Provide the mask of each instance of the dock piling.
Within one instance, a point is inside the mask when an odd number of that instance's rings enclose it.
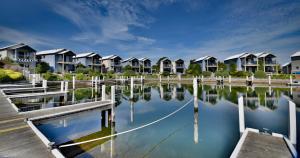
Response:
[[[244,113],[244,109],[243,96],[239,96],[238,101],[239,117],[239,125],[240,133],[243,133],[245,130],[245,126]]]
[[[61,92],[65,91],[64,90],[64,81],[61,81]]]
[[[102,101],[105,101],[106,97],[106,92],[105,94],[106,88],[106,86],[104,85],[102,85]]]
[[[72,76],[73,88],[74,90],[75,88],[75,76]]]
[[[296,106],[294,102],[290,101],[289,102],[289,138],[291,142],[291,143],[295,145],[297,141],[297,136],[296,138],[297,133],[296,122]]]

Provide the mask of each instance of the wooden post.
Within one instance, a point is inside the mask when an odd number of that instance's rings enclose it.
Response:
[[[228,81],[230,84],[231,82],[231,76],[229,74]]]
[[[162,79],[160,74],[159,77],[159,81],[162,82]]]
[[[105,92],[106,86],[104,85],[102,85],[102,101],[105,101],[106,97],[106,93]]]
[[[168,83],[170,81],[170,77],[168,75],[167,77]]]
[[[268,84],[271,85],[271,75],[269,75],[268,78]]]
[[[243,133],[245,130],[245,126],[244,113],[244,109],[243,96],[239,96],[238,100],[239,114],[239,125],[240,133]]]
[[[290,75],[290,84],[291,86],[293,82],[292,75]]]
[[[297,131],[296,116],[296,106],[294,102],[290,101],[289,102],[289,138],[291,142],[291,143],[295,145],[297,142]]]

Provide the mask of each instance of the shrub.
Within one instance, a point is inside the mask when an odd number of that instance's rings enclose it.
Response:
[[[204,77],[210,77],[212,73],[208,71],[203,71],[202,74]]]
[[[45,73],[50,70],[50,67],[48,63],[44,62],[41,62],[37,64],[36,68],[36,72],[39,73]]]
[[[88,74],[90,72],[90,68],[79,67],[75,69],[77,70],[74,72],[79,73]]]
[[[66,80],[72,80],[72,76],[74,76],[70,73],[65,73],[63,77],[65,81]]]
[[[135,72],[132,70],[127,70],[122,74],[125,76],[135,76]]]
[[[82,73],[78,73],[77,75],[76,73],[76,80],[89,80],[89,77]]]
[[[250,73],[246,71],[238,71],[234,72],[229,72],[231,73],[228,73],[234,77],[242,77],[251,76],[251,73]]]
[[[201,74],[202,73],[201,66],[199,64],[195,63],[191,63],[188,68],[187,71],[188,74],[195,75],[197,76]]]
[[[24,79],[23,75],[22,74],[22,73],[11,70],[5,69],[0,69],[0,82],[4,82],[17,81]]]
[[[257,78],[266,78],[267,76],[265,72],[260,70],[259,70],[255,72],[254,77]]]
[[[169,76],[171,74],[168,72],[164,72],[163,71],[162,76]]]
[[[215,74],[215,76],[221,76],[228,77],[229,76],[229,72],[227,71],[217,71]]]
[[[43,77],[45,80],[52,81],[57,81],[61,79],[59,76],[48,71],[48,73],[47,71],[44,75],[43,73]]]
[[[289,79],[290,78],[290,74],[278,74],[276,75],[272,75],[271,78],[274,79]],[[295,79],[295,75],[292,75],[292,78]]]

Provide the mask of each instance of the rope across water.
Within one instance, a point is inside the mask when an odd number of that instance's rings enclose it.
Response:
[[[181,110],[185,107],[194,100],[192,99],[190,100],[182,106],[173,112],[161,118],[154,121],[140,126],[132,129],[121,132],[114,134],[102,137],[89,140],[75,143],[67,144],[59,146],[59,148],[61,148],[73,146],[87,143],[100,140],[109,138],[114,137],[120,135],[121,135],[135,131],[146,127],[152,125],[161,121],[168,118],[169,117],[175,114]]]

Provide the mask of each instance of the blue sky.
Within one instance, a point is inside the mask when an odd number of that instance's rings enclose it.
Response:
[[[277,55],[281,64],[289,61],[289,56],[297,51],[300,51],[300,0],[282,0],[232,0],[228,1],[206,0],[89,0],[2,0],[0,7],[0,46],[20,42],[26,43],[39,50],[58,48],[68,48],[77,53],[89,51],[94,51],[102,55],[117,54],[124,58],[133,56],[138,57],[148,57],[155,60],[162,56],[167,56],[173,59],[180,58],[188,60],[206,55],[212,55],[221,60],[235,53],[250,52],[270,51]]]

